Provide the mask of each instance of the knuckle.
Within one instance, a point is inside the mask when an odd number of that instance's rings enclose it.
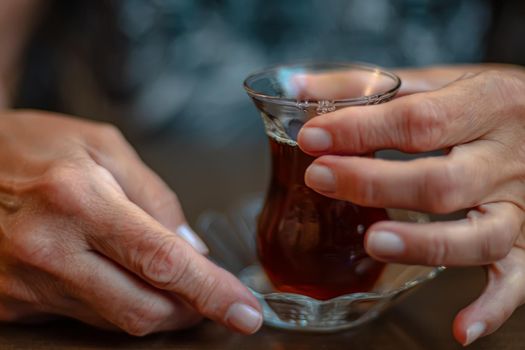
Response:
[[[342,115],[339,119],[338,125],[342,126],[334,129],[334,133],[336,140],[344,145],[344,149],[350,149],[358,153],[366,152],[370,148],[369,145],[375,135],[373,135],[373,128],[368,127],[365,123],[356,123],[353,128],[344,127],[344,123],[350,118],[342,118],[347,116]]]
[[[491,234],[487,237],[481,242],[480,258],[483,263],[488,263],[493,262],[499,260],[503,258],[507,255],[510,250],[510,248],[507,243],[499,237],[493,237],[498,235]]]
[[[97,125],[96,132],[99,136],[100,137],[106,141],[110,142],[114,142],[116,140],[120,141],[124,140],[124,137],[121,131],[115,125],[107,123],[101,123]]]
[[[496,221],[489,229],[485,228],[486,232],[485,236],[482,242],[481,253],[481,259],[487,263],[497,261],[507,256],[514,245],[514,239],[520,231],[519,225],[515,224],[504,215],[495,218]]]
[[[525,90],[525,79],[523,79],[523,76],[519,77],[515,75],[507,74],[506,75],[506,80],[511,93],[514,93],[513,96],[517,96],[520,101],[518,102],[522,102],[521,99]],[[522,103],[519,105],[521,106],[524,104]]]
[[[68,188],[78,179],[79,172],[77,166],[68,161],[58,161],[44,174],[43,185],[50,191],[54,192],[58,192],[64,188]]]
[[[508,107],[513,104],[507,103],[512,99],[517,98],[516,102],[520,102],[524,90],[525,92],[525,81],[521,77],[503,70],[487,70],[478,75],[479,80],[477,82],[482,88],[483,97],[491,97],[496,96],[503,97],[500,99],[490,99],[493,101],[502,101],[501,103],[503,108]]]
[[[451,213],[462,208],[462,189],[463,191],[462,181],[465,177],[465,170],[461,164],[453,162],[446,162],[440,165],[439,169],[429,172],[427,181],[424,182],[424,185],[421,189],[422,195],[427,197],[427,205],[431,212],[441,214]]]
[[[59,248],[50,238],[43,235],[35,234],[35,230],[30,232],[24,232],[15,236],[10,240],[11,246],[11,254],[13,258],[27,266],[32,266],[44,271],[52,271],[56,266],[58,261],[62,259],[63,254],[61,254]]]
[[[122,314],[119,327],[129,334],[136,336],[144,336],[152,333],[156,331],[161,323],[162,323],[170,316],[169,309],[160,307],[154,302],[142,303],[137,306],[131,305]]]
[[[483,80],[486,84],[491,85],[499,84],[505,79],[501,79],[506,76],[508,75],[504,72],[496,69],[491,69],[481,72],[478,76],[479,78]]]
[[[447,119],[442,106],[437,100],[427,97],[417,97],[407,101],[401,109],[400,121],[402,125],[401,130],[403,139],[407,140],[406,151],[413,152],[421,152],[433,150],[439,147],[446,132],[447,124]]]
[[[213,272],[204,267],[200,266],[192,260],[191,253],[176,242],[171,240],[161,244],[157,250],[146,263],[144,273],[148,279],[152,280],[154,285],[159,288],[177,293],[197,309],[200,313],[208,315],[216,314],[217,309],[221,307],[222,303],[217,302],[221,297],[220,290],[223,284],[229,284],[228,280],[224,279],[219,279]]]
[[[432,266],[437,266],[442,265],[446,263],[450,255],[450,251],[448,242],[442,236],[438,234],[432,234],[430,241],[429,248],[429,252],[427,255],[427,263]]]
[[[44,200],[52,204],[54,208],[60,208],[69,212],[82,210],[86,196],[89,191],[90,185],[88,180],[89,168],[84,165],[69,161],[61,161],[46,172],[41,179],[36,190],[40,193]]]
[[[375,175],[376,174],[371,173],[365,174],[361,177],[356,176],[347,186],[348,188],[347,192],[354,192],[353,195],[349,195],[350,199],[355,202],[364,205],[375,205],[379,203],[380,199],[381,191],[379,191]]]
[[[140,267],[144,276],[155,283],[159,288],[172,288],[180,284],[180,282],[188,272],[191,261],[188,251],[183,246],[179,245],[177,240],[173,239],[164,239],[164,241],[157,245],[157,247],[149,257],[146,257]]]

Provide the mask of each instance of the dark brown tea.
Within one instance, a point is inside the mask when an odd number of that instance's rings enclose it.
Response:
[[[259,218],[257,241],[259,259],[269,278],[278,290],[306,295],[323,300],[350,293],[370,291],[383,269],[384,264],[374,260],[366,254],[363,247],[364,235],[369,226],[375,222],[388,219],[386,211],[382,209],[361,207],[349,202],[327,198],[306,187],[303,174],[314,158],[303,153],[298,147],[279,142],[270,137],[270,143],[272,155],[272,177],[264,208]]]

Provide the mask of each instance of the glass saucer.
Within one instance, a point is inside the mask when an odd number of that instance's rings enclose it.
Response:
[[[236,206],[226,213],[206,212],[199,217],[196,227],[210,249],[210,258],[223,267],[233,273],[251,290],[262,306],[266,325],[282,329],[315,332],[333,332],[357,327],[375,318],[396,301],[419,285],[435,277],[444,267],[434,267],[393,264],[387,264],[378,280],[370,292],[348,294],[328,300],[319,300],[303,295],[279,292],[274,288],[257,262],[255,244],[256,222],[257,216],[262,206],[262,196],[256,195],[243,200]],[[401,221],[428,222],[429,218],[425,214],[403,210],[387,210],[390,218]]]

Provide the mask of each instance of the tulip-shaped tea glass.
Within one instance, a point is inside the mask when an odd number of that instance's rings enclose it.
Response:
[[[272,175],[264,206],[258,221],[257,238],[257,251],[260,262],[272,284],[280,291],[300,294],[323,300],[329,299],[350,293],[370,291],[384,268],[384,264],[374,260],[367,255],[363,246],[364,235],[369,226],[378,221],[388,219],[386,209],[362,207],[346,201],[332,199],[319,194],[306,186],[304,180],[305,171],[314,159],[300,150],[296,142],[297,135],[304,123],[313,118],[323,118],[324,114],[346,107],[384,102],[392,98],[400,87],[400,80],[394,75],[379,69],[362,66],[335,64],[311,64],[294,66],[282,66],[251,75],[245,82],[246,90],[261,113],[270,143],[272,162]]]
[[[318,118],[342,108],[383,103],[395,97],[401,83],[397,76],[380,68],[367,65],[328,63],[314,63],[274,67],[251,75],[244,81],[244,87],[261,114],[270,145],[272,161],[271,181],[260,211],[251,215],[242,214],[244,222],[252,222],[252,231],[256,231],[256,248],[258,263],[243,270],[239,277],[253,292],[262,304],[266,323],[281,328],[315,331],[332,331],[354,327],[374,317],[396,297],[423,281],[431,278],[440,270],[426,267],[386,264],[375,260],[366,254],[363,243],[365,232],[375,222],[389,219],[419,221],[427,221],[427,216],[418,213],[380,208],[367,208],[350,202],[328,198],[308,188],[304,182],[304,172],[314,159],[301,151],[296,142],[299,130],[309,119]],[[209,219],[203,231],[217,231],[216,223]],[[372,153],[362,156],[373,157]]]

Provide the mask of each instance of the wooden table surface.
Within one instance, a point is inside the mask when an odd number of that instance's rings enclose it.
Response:
[[[210,322],[205,322],[193,329],[187,331],[159,334],[139,338],[97,330],[72,321],[57,322],[38,326],[18,326],[8,325],[0,326],[0,350],[25,349],[47,349],[51,350],[74,349],[228,349],[236,350],[253,349],[275,350],[292,349],[346,349],[359,350],[363,349],[442,350],[462,349],[453,339],[451,333],[451,323],[456,312],[479,294],[483,286],[485,275],[481,268],[447,270],[437,278],[421,287],[405,298],[380,318],[357,330],[325,335],[296,333],[272,329],[265,327],[258,333],[252,336],[244,336],[232,333],[222,327]],[[497,332],[471,345],[468,349],[525,349],[525,310],[518,310],[508,322]]]

